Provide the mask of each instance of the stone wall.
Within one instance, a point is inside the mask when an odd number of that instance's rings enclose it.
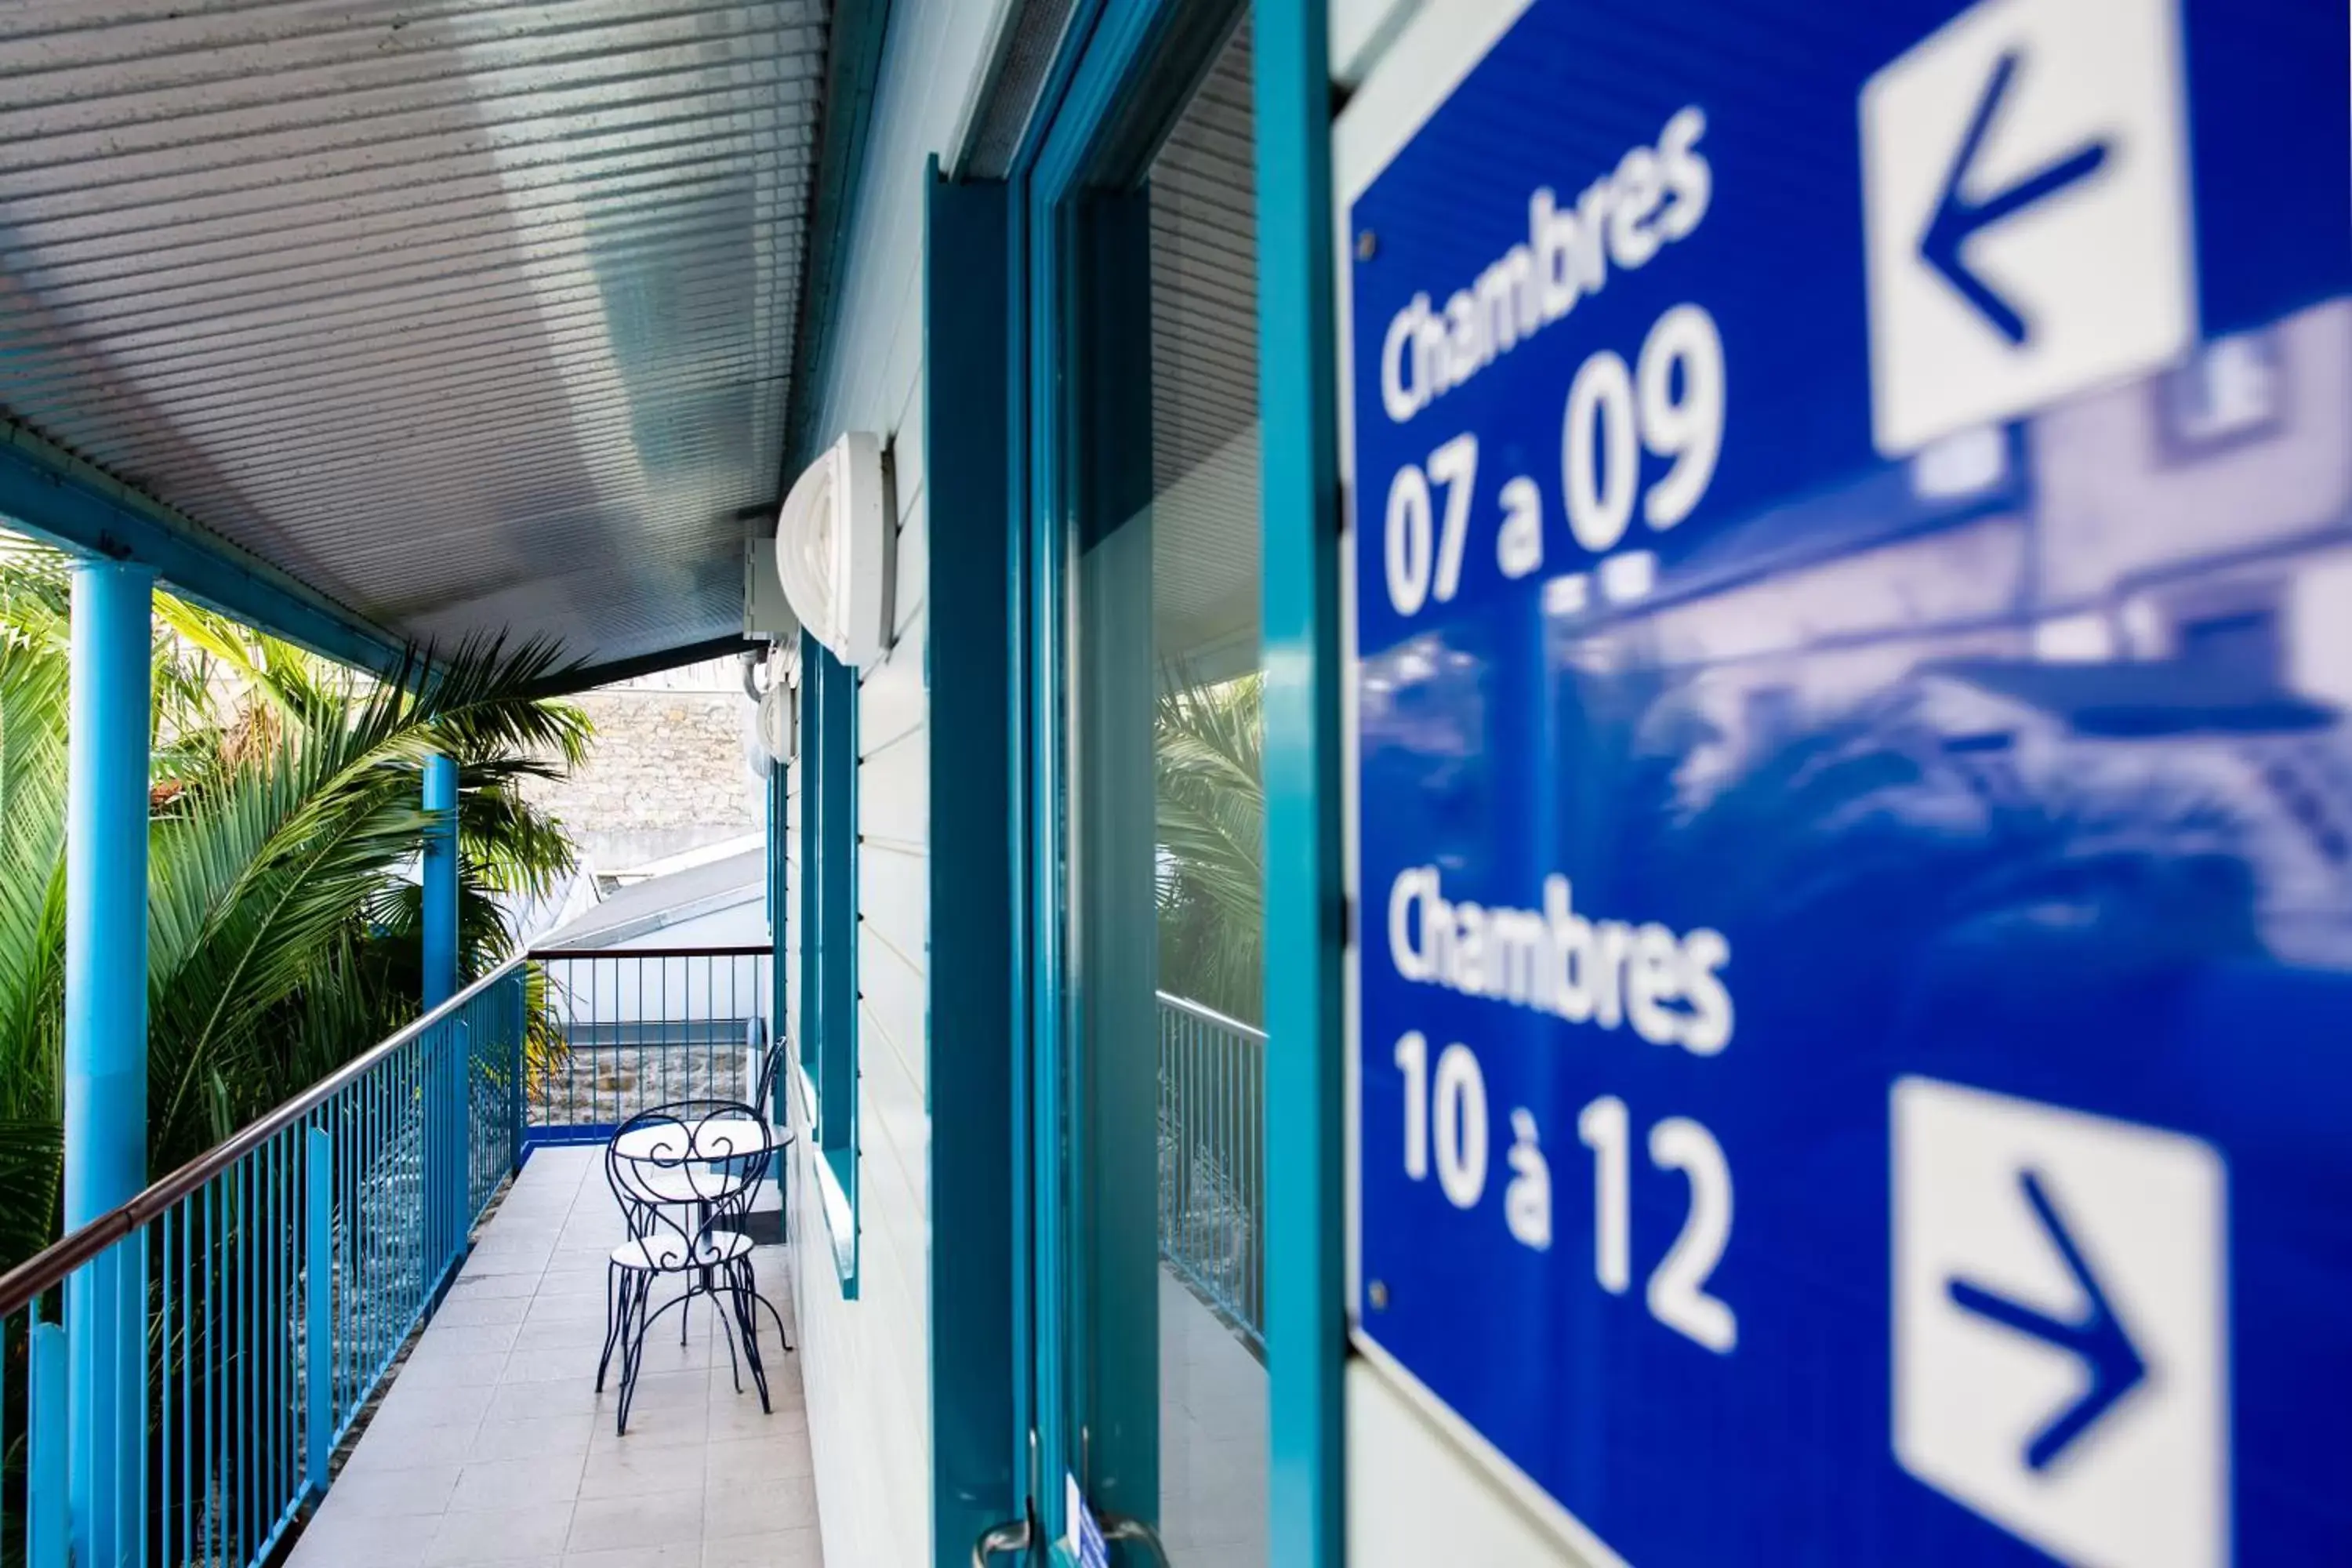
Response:
[[[747,767],[744,736],[750,705],[742,691],[739,665],[731,658],[593,690],[573,698],[595,724],[596,738],[589,764],[562,783],[531,784],[530,796],[562,820],[591,868],[607,874],[761,828],[761,785]]]

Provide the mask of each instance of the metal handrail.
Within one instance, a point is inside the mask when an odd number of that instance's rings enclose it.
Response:
[[[758,1069],[743,1070],[744,1017],[765,1020],[771,1006],[772,944],[745,943],[719,946],[538,948],[530,952],[546,981],[538,1016],[549,1051],[527,1087],[522,1136],[529,1145],[600,1142],[630,1115],[667,1100],[709,1095],[742,1100]]]
[[[1182,996],[1158,992],[1158,1134],[1160,1141],[1157,1248],[1163,1264],[1262,1361],[1264,1357],[1264,1064],[1268,1044],[1266,1034]]]
[[[704,946],[657,948],[535,948],[524,955],[531,961],[547,960],[715,958],[769,956],[774,952],[772,943],[723,946]]]
[[[1248,1037],[1262,1044],[1269,1038],[1264,1030],[1217,1012],[1188,998],[1165,991],[1158,991],[1155,995],[1163,1006],[1189,1016],[1200,1021]]]
[[[753,957],[772,954],[771,943],[724,947],[646,949],[535,949],[510,958],[435,1008],[230,1137],[160,1180],[118,1207],[93,1219],[0,1277],[0,1319],[15,1312],[59,1284],[75,1270],[137,1230],[271,1138],[287,1130],[382,1060],[442,1022],[444,1018],[528,962],[622,956],[633,958]]]
[[[404,1028],[114,1209],[94,1218],[0,1278],[0,1320],[26,1307],[112,1246],[131,1237],[248,1153],[286,1131],[386,1058],[435,1027],[536,955],[517,954]]]

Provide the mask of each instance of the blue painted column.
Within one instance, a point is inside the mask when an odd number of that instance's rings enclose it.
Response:
[[[71,587],[65,1000],[64,1225],[69,1232],[130,1200],[145,1185],[147,1134],[147,928],[152,573],[137,565],[94,560],[76,566]],[[68,1508],[75,1563],[110,1567],[134,1561],[143,1515],[145,1412],[144,1258],[136,1243],[117,1247],[70,1277],[66,1292],[68,1421]]]
[[[427,1011],[454,995],[458,986],[458,906],[457,807],[457,770],[452,759],[437,754],[426,758],[423,774],[423,806],[437,818],[426,836],[423,858],[423,1003]]]
[[[68,1399],[68,1355],[64,1331],[56,1323],[43,1322],[31,1326],[27,1348],[26,1562],[29,1568],[70,1568],[68,1488],[69,1460]]]
[[[464,1212],[466,1135],[465,1059],[467,1043],[462,1026],[452,1021],[435,1031],[429,1043],[428,1102],[425,1107],[425,1159],[430,1213],[428,1256],[436,1280],[463,1252],[467,1216]],[[425,835],[422,862],[422,1001],[427,1012],[452,997],[458,988],[457,773],[452,759],[437,754],[426,757],[423,772],[423,806],[435,817]]]

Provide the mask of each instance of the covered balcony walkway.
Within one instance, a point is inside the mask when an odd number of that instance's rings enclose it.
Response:
[[[472,1253],[355,1445],[289,1560],[289,1568],[436,1568],[464,1563],[541,1568],[815,1568],[822,1564],[808,1432],[797,1358],[780,1353],[771,1327],[761,1337],[774,1410],[764,1415],[748,1376],[739,1394],[714,1312],[697,1306],[685,1346],[668,1332],[652,1335],[626,1436],[614,1433],[615,1377],[601,1395],[593,1385],[604,1328],[605,1257],[625,1233],[595,1147],[537,1148],[479,1232]],[[761,1291],[793,1321],[784,1247],[762,1247],[753,1256]]]

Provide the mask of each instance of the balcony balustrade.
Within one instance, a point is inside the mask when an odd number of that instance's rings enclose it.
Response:
[[[242,1568],[265,1563],[330,1489],[340,1449],[370,1411],[465,1264],[478,1222],[537,1145],[596,1141],[633,1112],[686,1096],[748,1093],[769,1017],[769,949],[536,952],[507,963],[285,1105],[0,1279],[0,1563],[67,1568],[69,1535],[68,1469],[77,1434],[68,1395],[64,1285],[80,1271],[104,1304],[142,1303],[125,1321],[144,1322],[142,1341],[117,1347],[116,1377],[133,1383],[149,1416],[145,1472],[132,1493],[110,1499],[120,1539],[140,1541],[142,1568]],[[593,1376],[593,1346],[578,1381]]]

